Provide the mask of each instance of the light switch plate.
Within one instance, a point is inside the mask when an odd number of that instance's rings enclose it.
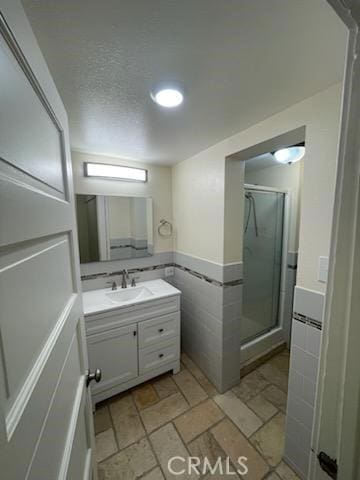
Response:
[[[165,277],[173,276],[174,274],[174,267],[166,267],[165,270]]]
[[[321,256],[319,258],[318,281],[325,283],[327,282],[328,272],[329,257]]]

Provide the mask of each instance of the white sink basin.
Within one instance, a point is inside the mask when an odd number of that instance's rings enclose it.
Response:
[[[106,295],[111,301],[116,303],[121,304],[125,302],[137,301],[148,298],[152,297],[153,293],[146,287],[141,286],[139,287],[131,287],[124,289],[113,291],[106,293]]]
[[[128,306],[155,301],[162,298],[175,295],[179,295],[181,292],[168,283],[161,279],[157,279],[139,283],[135,288],[130,286],[125,289],[118,288],[117,290],[113,291],[108,288],[104,289],[90,290],[83,293],[83,297],[84,311],[85,315],[89,315],[112,310],[124,308]]]

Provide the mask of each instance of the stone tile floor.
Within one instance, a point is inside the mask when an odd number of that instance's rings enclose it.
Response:
[[[196,479],[201,477],[195,472],[190,474],[174,475],[167,469],[168,459],[174,456],[208,458],[212,466],[219,457],[224,467],[228,461],[233,472],[239,467],[237,461],[240,456],[247,457],[248,474],[241,477],[236,474],[205,474],[204,480],[215,480],[227,476],[235,480],[241,478],[252,480],[297,480],[297,476],[282,460],[284,444],[284,433],[289,361],[289,353],[285,350],[244,377],[238,385],[221,395],[188,356],[182,355],[181,371],[175,375],[166,374],[112,398],[98,405],[95,415],[95,424],[99,480],[131,480],[139,478],[145,480]],[[179,469],[184,465],[178,464]]]

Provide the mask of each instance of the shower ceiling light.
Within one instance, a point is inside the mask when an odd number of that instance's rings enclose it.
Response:
[[[302,159],[305,153],[305,147],[303,146],[294,146],[286,148],[276,151],[274,154],[275,159],[279,162],[283,164],[289,164],[294,163]]]
[[[168,108],[173,108],[179,106],[183,101],[184,96],[180,89],[171,87],[162,88],[155,91],[151,93],[151,97],[155,103],[163,107]]]

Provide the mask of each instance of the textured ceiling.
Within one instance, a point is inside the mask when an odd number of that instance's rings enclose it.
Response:
[[[71,142],[74,149],[124,157],[161,164],[171,164],[188,157],[217,142],[341,80],[343,68],[346,31],[325,0],[81,0],[23,0],[26,11],[69,115]],[[152,103],[149,93],[153,86],[166,80],[174,80],[184,85],[186,96],[184,104],[175,110],[165,110]]]

